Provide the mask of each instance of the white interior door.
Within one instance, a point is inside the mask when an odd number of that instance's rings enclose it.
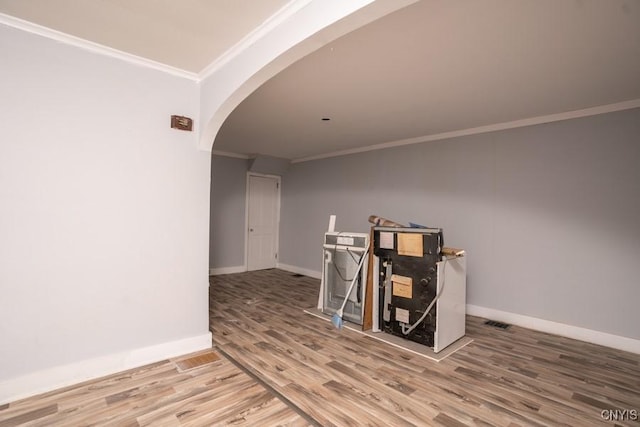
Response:
[[[276,266],[277,258],[279,210],[279,177],[249,174],[248,183],[247,258],[247,270],[249,271],[272,268]]]

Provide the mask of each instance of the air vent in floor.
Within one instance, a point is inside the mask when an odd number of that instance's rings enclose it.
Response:
[[[484,324],[487,325],[502,329],[506,329],[510,327],[512,325],[496,321],[491,320],[487,320]]]
[[[201,353],[197,355],[186,358],[182,358],[175,361],[179,372],[182,372],[214,362],[220,359],[219,355],[213,351],[207,351]]]
[[[304,275],[300,274],[292,274],[292,277],[304,277]]]

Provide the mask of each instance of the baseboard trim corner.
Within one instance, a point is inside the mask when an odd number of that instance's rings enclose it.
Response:
[[[293,273],[297,274],[301,274],[307,276],[318,279],[321,279],[322,273],[318,271],[313,270],[299,267],[281,263],[277,263],[276,268]]]
[[[201,335],[155,345],[143,347],[95,358],[82,360],[72,363],[38,371],[0,382],[0,405],[72,385],[157,362],[170,358],[210,348],[212,347],[212,336],[211,331]]]
[[[640,340],[616,335],[575,326],[513,313],[507,312],[485,307],[466,304],[467,314],[471,315],[507,323],[526,328],[600,345],[637,354],[640,354]]]
[[[246,272],[247,270],[246,266],[242,265],[240,266],[225,267],[215,268],[210,268],[209,273],[210,276],[228,274],[233,274],[242,272]]]

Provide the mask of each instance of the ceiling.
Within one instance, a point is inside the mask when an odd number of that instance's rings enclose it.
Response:
[[[214,149],[252,155],[257,153],[292,159],[300,159],[345,150],[565,112],[640,98],[640,1],[610,0],[488,0],[476,1],[422,0],[344,36],[297,62],[264,84],[236,108],[223,125],[214,144]]]
[[[0,12],[93,42],[193,73],[200,72],[288,4],[291,0],[86,0],[0,0]]]
[[[404,140],[428,140],[430,136],[640,99],[640,0],[477,0],[422,0],[340,38],[298,61],[261,86],[234,110],[223,125],[212,148],[248,156],[263,154],[295,160]],[[196,74],[201,72],[288,5],[292,0],[42,0],[0,0],[0,12]]]

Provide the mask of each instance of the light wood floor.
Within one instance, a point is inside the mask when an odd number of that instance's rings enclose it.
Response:
[[[211,350],[161,362],[19,401],[0,407],[0,427],[19,426],[109,426],[115,427],[140,426],[280,425],[307,426],[308,422],[283,402],[273,393],[215,351]]]
[[[428,426],[494,425],[499,426],[541,426],[640,425],[638,421],[605,422],[600,415],[604,409],[640,410],[640,356],[516,327],[503,330],[483,325],[482,319],[468,317],[467,333],[474,341],[443,361],[434,362],[345,329],[337,331],[327,322],[303,313],[303,309],[315,306],[320,281],[276,270],[211,277],[210,318],[216,349],[165,361],[5,405],[0,405],[0,426],[182,426],[239,425],[256,426],[289,425],[359,426],[364,425],[395,426],[409,425]]]
[[[316,306],[319,281],[277,270],[212,277],[210,318],[215,343],[219,349],[241,363],[322,425],[352,426],[363,425],[399,426],[404,425],[569,426],[614,425],[601,419],[601,411],[608,409],[640,410],[640,356],[599,346],[512,326],[504,330],[485,325],[483,319],[468,317],[466,334],[475,340],[443,361],[437,362],[403,351],[349,330],[336,331],[330,323],[303,313],[303,309]],[[623,421],[617,425],[640,425],[637,421]]]

